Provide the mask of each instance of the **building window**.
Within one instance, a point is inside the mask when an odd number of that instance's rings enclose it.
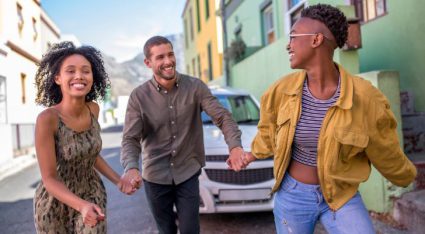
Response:
[[[208,77],[209,81],[213,80],[213,70],[212,57],[212,53],[211,42],[209,42],[207,47],[208,57]]]
[[[6,78],[1,76],[0,77],[0,123],[7,123],[7,108],[6,103],[7,99],[6,92]]]
[[[354,5],[355,9],[356,15],[360,20],[362,22],[367,22],[376,18],[384,15],[387,13],[386,4],[386,0],[351,0],[351,4]]]
[[[18,29],[20,34],[22,34],[23,27],[24,25],[24,20],[23,16],[22,11],[23,10],[21,5],[19,4],[17,4],[17,9],[18,25]]]
[[[195,65],[196,62],[194,57],[192,60],[192,76],[197,76],[195,75],[196,73],[196,66],[195,68],[196,64]]]
[[[196,7],[197,23],[197,29],[199,33],[201,30],[201,26],[200,15],[200,11],[199,0],[196,0]]]
[[[205,0],[205,8],[206,20],[208,20],[210,15],[209,4],[209,0]]]
[[[202,74],[201,73],[202,69],[201,71],[201,61],[199,53],[197,57],[198,71],[198,75],[200,78]]]
[[[275,36],[273,18],[273,8],[271,2],[269,4],[262,9],[262,14],[263,34],[263,41],[265,45],[271,44],[271,43],[275,41]]]
[[[302,11],[306,6],[306,0],[287,0],[286,5],[287,3],[287,8],[285,24],[285,31],[288,35],[294,23],[301,17],[301,13]]]
[[[190,66],[188,63],[186,66],[186,69],[185,73],[189,73],[190,71]]]
[[[188,43],[189,45],[188,39],[189,35],[188,34],[187,24],[187,20],[185,17],[184,22],[184,30],[185,44],[185,48],[188,49]]]
[[[26,102],[26,75],[22,73],[21,74],[21,96],[22,94],[21,98],[22,104],[25,104]]]
[[[36,41],[38,37],[37,22],[35,18],[32,19],[33,27],[33,40]]]
[[[190,36],[192,42],[194,38],[194,33],[193,18],[193,14],[192,9],[189,10],[190,24]]]

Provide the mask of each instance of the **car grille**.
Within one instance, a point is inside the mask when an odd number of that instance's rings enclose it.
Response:
[[[229,155],[207,155],[206,157],[206,161],[213,162],[224,162],[228,159]],[[265,159],[260,159],[263,160],[273,160],[273,157],[272,157]]]
[[[222,162],[224,162],[228,159],[229,155],[207,155],[206,157],[206,161]]]
[[[235,172],[231,170],[227,169],[204,169],[209,179],[216,182],[231,184],[243,185],[259,183],[267,181],[273,179],[273,168],[261,168],[259,169],[251,169],[243,170],[239,172]]]

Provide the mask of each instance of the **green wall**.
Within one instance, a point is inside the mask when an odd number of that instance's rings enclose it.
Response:
[[[346,2],[346,0],[309,0],[308,3],[308,5],[314,5],[319,3],[333,5],[331,6],[347,5]]]
[[[264,0],[250,0],[248,1],[244,1],[232,14],[227,20],[227,33],[228,39],[227,41],[228,47],[235,38],[234,30],[238,25],[242,26],[241,36],[248,47],[252,47],[263,46],[261,10],[260,7]],[[283,8],[282,1],[276,0],[272,0],[273,8],[273,12],[275,33],[276,39],[281,38],[283,33],[283,16],[281,12]]]
[[[258,100],[266,89],[274,82],[282,76],[290,72],[289,62],[289,58],[285,48],[287,41],[286,39],[282,38],[256,52],[256,53],[240,62],[231,68],[231,75],[230,86],[247,90],[253,94]]]
[[[362,40],[363,48],[359,50],[360,58],[360,68],[361,72],[388,69],[400,71],[400,85],[401,91],[411,91],[414,95],[414,100],[416,111],[425,112],[425,98],[421,95],[425,89],[425,83],[424,79],[425,73],[425,46],[423,42],[425,35],[425,21],[422,15],[425,8],[425,1],[405,0],[387,0],[387,15],[385,15],[362,25]]]
[[[282,1],[272,0],[274,12],[275,26],[275,33],[277,40],[273,43],[262,48],[240,62],[231,66],[230,71],[230,86],[237,88],[244,89],[250,92],[259,99],[266,89],[277,80],[283,76],[294,71],[289,67],[289,58],[286,50],[286,46],[288,42],[287,36],[284,32],[284,24],[285,16],[283,12],[284,7]],[[262,39],[260,7],[263,0],[251,0],[249,1],[243,1],[227,20],[226,24],[228,39],[228,46],[235,37],[234,30],[240,22],[242,26],[241,36],[248,47],[262,46]],[[338,49],[335,52],[334,60],[342,65],[349,71],[354,74],[359,73],[358,51],[342,51]],[[308,6],[320,2],[329,2],[333,3],[344,4],[345,0],[335,0],[331,1],[309,1]],[[354,15],[354,7],[343,6],[343,11],[350,15]]]
[[[238,25],[242,26],[241,36],[247,46],[262,46],[260,12],[258,7],[264,0],[250,0],[248,1],[244,1],[226,21],[227,41],[228,47],[235,38],[234,30],[236,29]]]

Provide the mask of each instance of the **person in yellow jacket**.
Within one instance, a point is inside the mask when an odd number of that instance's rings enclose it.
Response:
[[[268,89],[261,99],[261,113],[257,134],[252,143],[252,153],[245,155],[245,164],[231,164],[230,167],[237,171],[256,159],[262,159],[274,156],[274,174],[276,182],[272,192],[276,192],[274,210],[276,228],[278,233],[313,233],[316,222],[320,221],[329,233],[375,233],[371,220],[358,191],[359,184],[367,180],[371,171],[371,163],[386,179],[399,186],[408,186],[416,176],[416,169],[400,148],[396,131],[396,120],[384,95],[369,82],[350,74],[341,66],[333,62],[333,54],[335,49],[344,45],[347,38],[348,24],[345,15],[337,8],[327,5],[319,4],[308,7],[302,11],[301,17],[293,26],[289,36],[288,50],[291,68],[302,70],[283,77]]]

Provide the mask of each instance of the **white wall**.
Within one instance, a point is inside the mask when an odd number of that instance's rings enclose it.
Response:
[[[125,116],[127,105],[129,98],[129,96],[118,96],[117,104],[117,108],[115,110],[115,115],[118,124],[123,124],[125,120]]]
[[[0,148],[0,164],[5,161],[9,160],[13,157],[12,144],[12,140],[11,136],[12,132],[11,130],[11,126],[7,121],[7,109],[6,110],[2,109],[0,109],[1,113],[0,124],[0,143],[1,141]],[[0,77],[2,77],[6,78],[6,83],[7,79],[6,74],[3,72],[6,71],[5,60],[6,62],[6,56],[2,53],[0,53]],[[8,49],[3,46],[5,45],[0,45],[0,50],[4,51],[6,53]],[[7,87],[7,82],[6,84]],[[7,104],[6,107],[7,108]]]

